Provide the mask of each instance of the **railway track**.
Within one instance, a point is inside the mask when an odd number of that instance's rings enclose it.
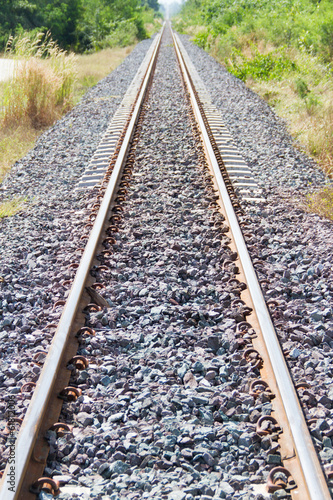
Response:
[[[124,102],[131,113],[129,118],[116,116],[80,183],[80,188],[99,183],[98,195],[82,238],[85,247],[75,277],[66,303],[55,303],[55,308],[65,306],[15,445],[15,465],[9,464],[4,474],[0,499],[34,498],[41,488],[56,494],[61,486],[57,479],[41,478],[51,448],[51,464],[69,455],[56,456],[60,440],[70,439],[75,430],[63,425],[54,427],[65,399],[61,422],[74,419],[85,427],[91,426],[89,399],[90,386],[84,381],[101,363],[100,356],[106,357],[109,367],[99,379],[98,401],[101,421],[94,430],[103,428],[106,399],[110,395],[111,412],[107,417],[108,433],[122,431],[126,439],[112,450],[110,435],[94,466],[101,478],[113,480],[112,490],[128,495],[126,480],[119,489],[115,484],[116,477],[129,476],[130,467],[168,472],[191,476],[190,484],[154,492],[146,477],[145,486],[131,489],[132,498],[155,498],[226,497],[281,492],[286,498],[309,499],[330,498],[330,494],[269,314],[278,305],[273,301],[266,305],[241,232],[247,222],[237,196],[253,201],[260,199],[260,193],[248,168],[242,161],[223,128],[223,123],[210,102],[178,38],[166,33],[161,50],[170,54],[173,43],[183,76],[184,98],[179,80],[175,89],[175,103],[171,99],[173,81],[167,82],[169,93],[158,103],[153,78],[155,65],[157,77],[164,69],[157,61],[160,39],[156,39],[139,73],[139,78]],[[240,444],[239,463],[249,454],[255,482],[251,482],[251,474],[243,475],[235,469],[233,482],[223,481],[223,470],[235,436]],[[174,132],[188,138],[190,126],[193,134],[192,144],[178,139],[176,158],[163,132],[163,115],[168,113],[169,101],[180,108]],[[142,404],[131,409],[131,402],[145,378]],[[145,156],[148,146],[159,149],[159,159],[152,161]],[[141,433],[148,448],[138,454],[135,440]],[[145,120],[147,116],[161,126],[150,134]],[[121,319],[127,307],[134,322]],[[237,401],[238,412],[229,411],[232,398]],[[136,278],[126,278],[130,261]],[[211,476],[215,478],[212,484],[196,485]],[[142,285],[144,273],[151,279],[147,286]],[[179,221],[175,208],[184,205]],[[10,488],[11,472],[15,480],[14,492]],[[120,367],[124,370],[121,377],[113,375]],[[154,212],[145,202],[153,202],[156,206]],[[167,64],[176,64],[174,53]],[[149,412],[156,403],[155,418]],[[198,194],[191,192],[193,184],[199,189]],[[151,319],[143,317],[148,307]],[[181,320],[172,321],[176,311]],[[166,267],[170,259],[175,270]],[[121,282],[133,282],[127,289]],[[74,406],[79,405],[81,410],[77,415]],[[152,484],[159,484],[157,473]],[[156,355],[146,351],[156,348]],[[228,386],[229,375],[235,376]],[[164,329],[169,333],[163,341]],[[142,133],[146,144],[140,142]]]

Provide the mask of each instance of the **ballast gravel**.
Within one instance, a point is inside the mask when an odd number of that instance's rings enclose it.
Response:
[[[259,376],[245,360],[234,332],[242,314],[237,301],[239,291],[232,281],[232,270],[220,272],[224,262],[233,258],[215,225],[216,217],[209,208],[210,192],[205,192],[203,175],[200,170],[170,39],[164,41],[146,119],[137,153],[133,184],[125,204],[126,210],[107,275],[107,288],[101,292],[112,307],[87,315],[87,324],[96,330],[96,337],[86,338],[80,352],[90,359],[89,369],[73,374],[74,381],[84,391],[78,402],[64,405],[63,419],[75,423],[73,433],[58,439],[50,432],[51,451],[46,474],[60,478],[65,485],[59,498],[161,499],[266,498],[262,488],[271,467],[280,464],[280,457],[269,437],[259,437],[254,429],[259,416],[271,414],[271,400],[265,392],[255,400],[249,393],[249,381]],[[296,384],[306,380],[310,387],[299,389],[305,415],[312,423],[312,434],[323,464],[332,462],[333,406],[332,361],[333,333],[332,224],[295,206],[295,196],[326,181],[314,164],[295,149],[284,127],[268,106],[200,49],[182,39],[235,140],[264,191],[266,201],[258,205],[244,204],[244,219],[249,220],[246,239],[267,299],[271,301],[272,316]],[[116,71],[92,90],[83,102],[40,139],[35,149],[16,166],[2,187],[2,197],[21,194],[27,198],[27,209],[18,216],[0,221],[2,251],[0,276],[1,400],[1,435],[2,459],[6,459],[5,413],[9,395],[17,395],[17,417],[23,416],[29,400],[28,393],[20,394],[22,383],[37,381],[40,368],[33,360],[35,353],[46,350],[53,331],[45,327],[59,318],[61,307],[52,307],[68,293],[62,282],[73,275],[68,265],[76,262],[81,230],[87,216],[87,195],[73,190],[120,100],[110,95],[123,95],[150,43],[143,41]],[[270,498],[289,498],[282,491]]]

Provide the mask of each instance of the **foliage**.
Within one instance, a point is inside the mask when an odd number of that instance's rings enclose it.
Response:
[[[258,80],[280,80],[284,75],[288,74],[297,69],[296,65],[282,50],[271,52],[267,54],[261,54],[256,47],[252,46],[252,53],[251,57],[247,57],[238,49],[234,48],[230,57],[225,59],[225,64],[228,70],[237,77],[244,81],[249,77]]]
[[[295,82],[297,92],[302,99],[305,99],[306,97],[310,92],[310,91],[306,82],[300,77],[298,77]]]
[[[139,19],[129,19],[131,20],[121,21],[119,23],[115,23],[113,29],[110,30],[110,34],[105,36],[99,41],[95,41],[94,48],[97,49],[103,49],[109,47],[117,47],[115,46],[123,47],[131,45],[135,43],[136,39],[143,37],[142,31],[144,31],[144,27]]]
[[[221,45],[229,44],[230,38],[234,38],[235,33],[238,40],[245,34],[257,40],[264,39],[277,46],[287,46],[303,50],[313,55],[315,54],[328,61],[333,57],[333,23],[332,0],[326,0],[319,1],[313,0],[186,0],[181,13],[182,22],[188,26],[193,25],[206,27],[205,35],[200,34],[198,40],[201,46],[207,41],[210,34],[213,39],[219,37]]]
[[[333,89],[332,74],[333,52],[333,19],[332,0],[186,0],[179,15],[174,20],[174,27],[181,32],[191,34],[195,43],[209,52],[230,71],[263,97],[287,123],[299,146],[316,159],[328,177],[333,177]],[[331,187],[310,196],[308,201],[311,209],[333,220],[333,189]]]
[[[28,31],[36,29],[46,32],[50,30],[53,36],[62,47],[67,47],[72,46],[76,43],[77,33],[77,25],[82,12],[81,0],[4,0],[0,0],[0,41],[4,47],[9,34],[16,34],[23,31]]]
[[[26,31],[51,32],[58,45],[64,49],[70,48],[78,51],[91,50],[102,45],[105,38],[110,37],[115,40],[120,39],[121,43],[125,43],[124,31],[129,30],[130,34],[129,39],[135,38],[140,39],[147,37],[143,22],[144,13],[148,10],[156,13],[159,9],[158,0],[13,0],[0,0],[0,50],[5,47],[9,35],[16,35]]]

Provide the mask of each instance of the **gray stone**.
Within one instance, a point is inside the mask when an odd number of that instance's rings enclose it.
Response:
[[[310,313],[310,317],[312,321],[317,322],[317,321],[321,321],[323,320],[323,316],[321,311],[317,310],[314,310],[314,311]]]
[[[172,492],[168,494],[168,500],[185,500],[186,498],[186,494],[184,491],[178,490],[173,492]]]
[[[76,475],[80,473],[81,471],[81,467],[75,464],[71,464],[69,467],[69,473],[73,475]]]
[[[207,346],[215,352],[219,349],[220,345],[220,340],[218,336],[209,336],[207,339]]]
[[[111,382],[111,378],[107,375],[103,377],[102,377],[101,381],[100,379],[101,384],[105,386],[106,388]]]
[[[99,474],[106,479],[110,478],[110,477],[112,473],[111,468],[109,463],[105,463],[101,465],[98,470],[98,474]]]
[[[85,412],[79,412],[76,418],[77,422],[83,426],[84,427],[86,427],[92,424],[93,422],[93,417],[89,414]]]
[[[239,446],[243,446],[247,448],[252,444],[253,440],[253,438],[251,434],[244,432],[239,436],[238,443]]]
[[[195,395],[190,398],[193,403],[197,405],[208,405],[209,401],[209,399],[205,397],[196,395]]]
[[[117,460],[110,465],[110,468],[111,474],[122,474],[126,472],[130,467],[128,464],[123,462],[124,461]]]
[[[290,351],[289,356],[294,359],[296,359],[301,355],[301,351],[299,349],[295,348]]]
[[[48,493],[44,491],[41,491],[38,496],[38,500],[54,500],[54,496],[53,495]]]
[[[190,365],[189,363],[182,363],[182,365],[177,369],[177,373],[179,377],[183,379],[186,373],[187,372]]]
[[[213,425],[214,423],[214,417],[212,411],[208,410],[204,408],[200,408],[198,412],[198,415],[205,425]]]
[[[225,365],[223,366],[221,366],[219,370],[219,373],[221,377],[226,378],[228,377],[229,373],[228,367]]]
[[[223,498],[221,499],[227,498],[228,495],[233,495],[235,491],[233,487],[228,483],[224,481],[223,481],[219,483],[219,487],[216,493],[216,496],[219,498]]]
[[[206,452],[204,453],[203,454],[203,458],[206,464],[210,466],[214,466],[216,464],[216,460],[214,458],[210,453]]]
[[[319,452],[319,454],[323,462],[332,463],[333,461],[333,448],[325,448]]]
[[[123,412],[119,412],[119,413],[114,414],[109,417],[108,420],[109,422],[114,423],[122,420],[124,416],[124,414]]]
[[[198,361],[196,361],[192,366],[193,373],[194,372],[203,372],[205,368],[202,362]]]
[[[281,456],[276,454],[269,454],[267,458],[267,463],[270,464],[281,464]]]

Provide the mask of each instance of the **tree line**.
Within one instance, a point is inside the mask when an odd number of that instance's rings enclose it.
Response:
[[[150,10],[157,12],[159,8],[158,0],[0,0],[0,50],[4,49],[9,36],[18,34],[24,31],[51,32],[53,38],[62,48],[83,51],[92,49],[103,45],[103,40],[119,29],[125,32],[128,28],[135,31],[136,38],[142,39],[147,36],[144,26],[145,13]]]

